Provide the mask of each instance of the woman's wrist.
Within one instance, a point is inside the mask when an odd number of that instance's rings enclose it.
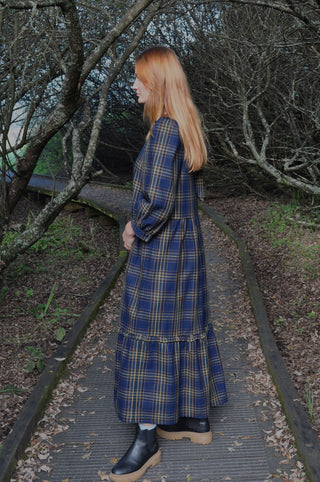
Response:
[[[131,221],[129,221],[126,225],[122,236],[125,248],[128,250],[130,250],[132,246],[135,239],[135,235],[134,231],[132,227]]]

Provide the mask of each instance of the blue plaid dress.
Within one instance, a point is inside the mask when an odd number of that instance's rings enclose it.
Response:
[[[115,407],[121,421],[128,422],[175,424],[179,417],[206,418],[210,406],[217,406],[227,401],[224,379],[218,348],[213,330],[208,318],[208,305],[204,251],[197,205],[197,197],[202,191],[202,173],[189,174],[184,158],[184,150],[179,135],[178,124],[173,119],[162,117],[154,124],[151,135],[139,155],[135,165],[133,191],[132,225],[137,237],[129,254],[121,312],[121,322],[116,353],[115,382]]]

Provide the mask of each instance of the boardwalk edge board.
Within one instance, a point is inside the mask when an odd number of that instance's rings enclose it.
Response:
[[[273,379],[290,428],[293,434],[298,452],[303,462],[310,481],[315,482],[320,482],[320,445],[315,432],[312,427],[305,410],[301,403],[297,392],[282,358],[273,336],[261,292],[255,274],[253,265],[246,246],[242,239],[236,234],[228,224],[223,216],[216,211],[211,207],[201,204],[201,208],[210,218],[236,245],[238,249],[246,279],[249,295],[257,325],[261,344],[269,371]]]

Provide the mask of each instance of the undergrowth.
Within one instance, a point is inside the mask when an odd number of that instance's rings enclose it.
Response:
[[[311,279],[315,279],[318,275],[320,266],[320,223],[319,214],[316,209],[312,210],[300,205],[296,200],[287,204],[273,203],[269,208],[267,215],[264,219],[256,220],[252,224],[260,224],[266,234],[269,238],[273,247],[286,250],[290,258],[288,265],[289,269],[294,269],[301,272],[302,275]]]
[[[280,339],[285,340],[289,351],[294,349],[292,345],[296,343],[300,350],[304,343],[310,343],[313,338],[318,338],[318,334],[320,318],[320,303],[303,288],[307,285],[312,294],[316,290],[320,271],[320,222],[319,215],[320,207],[302,204],[297,201],[285,204],[275,203],[271,204],[267,212],[262,216],[255,218],[252,223],[256,229],[263,233],[263,237],[268,240],[270,245],[276,252],[285,272],[290,273],[296,281],[296,297],[291,299],[289,310],[285,311],[278,310],[278,315],[273,321],[273,330]],[[311,423],[320,423],[315,414],[315,406],[318,401],[316,394],[318,393],[318,372],[310,367],[302,395]],[[299,370],[295,370],[296,375],[299,376]],[[294,342],[293,339],[299,340]]]
[[[0,306],[5,303],[6,295],[10,293],[10,297],[16,300],[16,307],[14,313],[8,315],[16,319],[16,323],[26,315],[33,320],[33,328],[21,336],[17,335],[5,341],[8,346],[15,346],[24,347],[26,360],[25,371],[29,373],[35,370],[40,371],[44,368],[44,355],[42,347],[38,345],[37,338],[42,337],[47,333],[57,342],[61,342],[67,332],[67,328],[74,324],[75,316],[69,308],[59,306],[57,295],[57,282],[64,274],[64,266],[73,266],[74,282],[85,287],[87,280],[79,269],[87,256],[98,259],[111,257],[106,250],[102,250],[95,238],[96,227],[88,223],[88,229],[86,233],[82,233],[82,227],[74,223],[71,214],[57,217],[44,234],[25,254],[20,255],[5,271],[0,296]],[[32,273],[45,273],[51,282],[51,287],[47,282],[45,290],[41,292],[41,287],[32,284]],[[14,231],[7,231],[3,243],[10,243],[18,233]],[[30,211],[26,225],[32,222],[33,215]],[[21,276],[25,281],[21,288]],[[20,280],[19,285],[15,282]]]

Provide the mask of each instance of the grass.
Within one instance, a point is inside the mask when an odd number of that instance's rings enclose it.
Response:
[[[320,265],[320,235],[317,230],[319,223],[317,216],[307,209],[300,205],[298,201],[292,201],[291,203],[285,204],[273,203],[270,207],[267,215],[264,219],[257,221],[256,219],[253,223],[256,227],[259,225],[263,227],[264,231],[271,241],[273,247],[277,249],[284,249],[291,259],[288,265],[301,272],[303,276],[314,279],[318,276]]]
[[[50,337],[58,342],[62,341],[68,329],[74,322],[75,316],[67,307],[61,307],[56,299],[56,284],[65,274],[65,266],[74,267],[74,275],[75,283],[86,286],[89,276],[80,269],[78,278],[76,269],[82,265],[81,261],[87,257],[99,259],[109,257],[108,253],[96,248],[95,236],[96,230],[89,222],[89,228],[85,236],[81,227],[74,222],[71,215],[65,215],[57,218],[44,235],[28,250],[29,256],[20,255],[4,273],[4,280],[0,295],[0,303],[4,302],[9,289],[11,297],[15,298],[26,314],[35,320],[33,326],[26,334],[14,336],[6,341],[10,344],[22,344],[27,348],[25,372],[30,373],[34,370],[42,371],[44,364],[44,356],[41,348],[37,347],[36,338],[45,332],[51,333]],[[44,297],[39,290],[39,286],[32,284],[32,273],[46,272],[46,276],[58,280],[51,284],[51,290],[40,303],[38,296]],[[4,243],[10,243],[18,233],[8,231],[5,236]],[[24,287],[16,288],[12,291],[15,282],[23,278],[25,282]],[[28,222],[32,222],[33,214],[29,213]],[[55,268],[50,276],[51,266]]]
[[[54,296],[54,291],[56,286],[56,282],[54,282],[47,300],[46,303],[39,303],[29,310],[36,321],[34,329],[26,334],[22,337],[16,337],[11,340],[7,340],[13,343],[24,343],[34,338],[35,334],[45,326],[50,330],[50,326],[55,325],[55,337],[57,341],[61,342],[67,332],[62,325],[66,323],[70,325],[74,324],[74,318],[78,316],[71,313],[65,308],[60,308],[57,303]],[[43,360],[43,356],[42,352],[34,347],[28,347],[29,355],[26,370],[29,373],[36,368],[41,371],[44,367]],[[34,289],[26,288],[25,295],[27,299],[34,295]]]
[[[89,254],[93,256],[100,253],[91,252],[91,249],[86,246],[85,249],[83,248],[82,233],[82,229],[74,223],[70,215],[62,218],[58,217],[39,240],[28,249],[32,253],[49,252],[50,249],[50,255],[60,259],[65,259],[77,261],[83,260],[89,249]],[[6,276],[9,280],[13,280],[18,277],[34,272],[47,271],[47,266],[39,260],[35,258],[32,267],[27,265],[24,261],[23,255],[19,255],[6,272]],[[9,244],[19,234],[13,231],[7,231],[4,237],[3,244]],[[26,294],[27,297],[32,297],[33,289],[28,287]],[[28,221],[33,217],[30,214]]]
[[[265,252],[258,251],[263,257],[259,268],[265,269],[269,256],[272,261],[270,265],[270,271],[262,275],[263,285],[266,289],[272,330],[282,355],[286,361],[310,420],[318,431],[320,426],[319,407],[319,365],[320,361],[318,347],[320,310],[319,295],[320,251],[320,206],[311,203],[307,205],[305,200],[294,200],[285,204],[278,202],[272,203],[267,210],[263,210],[260,215],[256,215],[252,221],[256,238],[263,239],[262,244]]]
[[[308,411],[309,417],[312,423],[315,419],[314,408],[314,397],[311,388],[310,379],[309,379],[306,385],[305,390],[305,399]]]
[[[63,258],[73,256],[80,259],[84,258],[83,252],[80,247],[80,242],[72,244],[72,240],[80,237],[82,233],[80,227],[74,224],[70,215],[65,218],[57,218],[47,231],[30,249],[36,252],[45,250],[49,248],[55,251],[55,253],[58,257]]]
[[[11,384],[10,384],[0,389],[0,393],[8,393],[12,394],[19,395],[23,393],[23,389],[22,389]]]

